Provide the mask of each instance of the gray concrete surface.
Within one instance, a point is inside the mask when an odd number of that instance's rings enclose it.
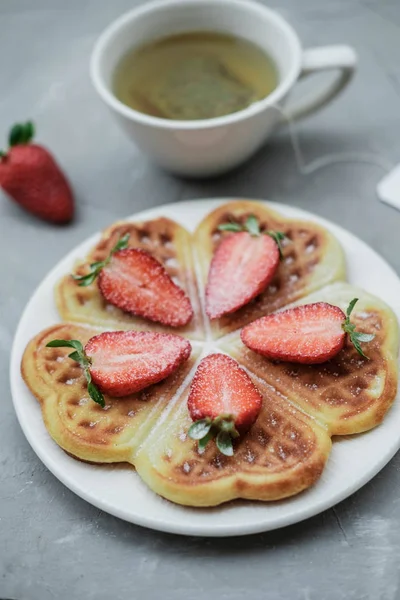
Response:
[[[39,138],[51,146],[73,183],[78,204],[78,217],[73,226],[61,229],[39,222],[0,196],[0,375],[1,387],[0,454],[0,598],[19,600],[102,600],[126,598],[149,600],[198,600],[204,598],[294,600],[394,600],[400,597],[398,556],[400,549],[400,460],[399,455],[367,486],[339,506],[306,522],[274,533],[227,540],[194,539],[162,534],[127,524],[90,506],[59,483],[37,459],[20,430],[12,405],[8,380],[9,351],[20,314],[35,287],[53,264],[78,242],[115,219],[144,208],[183,199],[212,196],[243,195],[268,198],[308,209],[338,222],[373,246],[399,271],[400,267],[399,237],[400,213],[376,201],[375,186],[383,173],[379,168],[367,165],[338,164],[307,177],[298,174],[285,132],[241,169],[225,177],[211,181],[178,180],[154,168],[119,132],[91,87],[88,76],[88,57],[96,36],[111,19],[138,2],[131,0],[0,0],[0,136],[3,140],[11,122],[31,116],[37,124]],[[270,0],[297,27],[305,46],[345,42],[353,44],[360,56],[359,72],[350,90],[331,106],[299,127],[303,150],[309,160],[328,152],[353,151],[376,152],[395,162],[400,160],[400,3],[396,0]]]

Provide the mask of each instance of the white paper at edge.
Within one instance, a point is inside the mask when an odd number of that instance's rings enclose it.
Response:
[[[400,164],[398,164],[378,183],[377,188],[377,193],[380,200],[400,210]]]

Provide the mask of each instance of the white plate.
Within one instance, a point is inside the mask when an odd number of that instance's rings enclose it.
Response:
[[[27,389],[20,375],[20,361],[26,344],[38,331],[60,320],[53,299],[53,286],[60,277],[71,270],[75,260],[85,255],[98,238],[98,234],[84,242],[63,259],[48,275],[34,293],[21,318],[14,341],[10,371],[13,400],[20,424],[31,446],[50,471],[72,491],[98,508],[130,522],[158,530],[188,535],[213,536],[232,536],[267,531],[298,522],[327,509],[356,491],[379,472],[400,447],[400,405],[398,398],[383,424],[367,434],[343,438],[335,443],[327,465],[319,482],[306,492],[287,500],[271,503],[239,501],[211,509],[184,508],[169,502],[152,493],[129,466],[94,466],[75,460],[65,453],[52,441],[45,428],[38,403]],[[342,243],[347,257],[349,281],[381,296],[393,309],[400,320],[400,281],[394,271],[372,249],[342,228],[297,208],[270,203],[272,207],[288,217],[313,220],[329,229]],[[198,200],[167,205],[134,215],[128,220],[139,220],[165,216],[177,220],[189,229],[193,229],[200,219],[219,204],[230,199],[218,200]]]

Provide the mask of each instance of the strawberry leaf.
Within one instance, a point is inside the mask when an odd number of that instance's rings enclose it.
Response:
[[[355,348],[360,355],[364,358],[368,359],[368,358],[363,351],[357,339],[354,335],[350,335],[350,339]]]
[[[23,128],[21,124],[15,124],[10,130],[8,142],[10,147],[20,144],[23,136]]]
[[[121,237],[113,248],[112,247],[111,254],[113,254],[120,250],[127,249],[130,236],[130,234],[128,233]]]
[[[220,231],[237,232],[243,231],[243,227],[240,224],[236,223],[225,223],[218,226],[218,230]]]
[[[80,283],[77,284],[81,287],[86,287],[92,284],[95,280],[99,274],[102,269],[109,264],[112,257],[115,253],[119,251],[127,248],[130,235],[131,234],[127,233],[116,242],[115,246],[111,250],[108,256],[104,261],[100,261],[94,262],[90,264],[90,270],[87,274],[83,275],[76,275],[72,274],[72,278]]]
[[[209,417],[193,422],[188,431],[188,436],[193,439],[198,441],[198,449],[203,452],[209,441],[216,437],[216,443],[219,451],[228,456],[233,456],[233,451],[232,438],[237,438],[239,434],[235,427],[234,420],[232,416],[228,414],[221,414],[212,421]]]
[[[89,383],[88,384],[88,392],[91,398],[102,407],[104,408],[105,404],[104,396],[92,382],[91,382]]]
[[[276,243],[278,247],[280,258],[281,259],[283,258],[283,254],[282,243],[283,240],[288,239],[282,232],[276,231],[267,231],[266,234],[270,236]]]
[[[375,337],[375,335],[374,334],[370,334],[359,332],[355,332],[352,337],[356,337],[357,341],[360,342],[368,342],[372,341]]]
[[[235,438],[239,436],[239,434],[236,428],[233,420],[225,420],[225,419],[220,422],[219,426],[221,431],[223,431],[230,434],[229,435],[233,438]]]
[[[213,439],[214,435],[215,435],[213,431],[211,429],[205,436],[198,441],[198,447],[199,451],[203,452],[205,448],[211,439]]]
[[[216,445],[220,452],[226,456],[233,456],[233,448],[232,441],[231,437],[229,433],[221,430],[218,434],[216,438]]]
[[[79,286],[83,287],[87,287],[93,283],[100,272],[101,268],[96,268],[91,272],[86,275],[82,276],[77,276],[72,274],[73,279],[79,282]]]
[[[79,351],[83,353],[83,347],[80,341],[78,340],[66,340],[56,339],[46,344],[46,347],[69,347],[74,348]]]
[[[195,440],[200,440],[206,436],[210,431],[212,424],[211,419],[202,419],[193,423],[190,427],[188,431],[188,436]]]
[[[17,145],[29,143],[32,139],[34,135],[34,127],[32,121],[27,122],[22,124],[20,123],[16,124],[11,128],[8,141],[10,147]]]
[[[358,301],[358,298],[354,298],[349,304],[348,309],[347,307],[346,314],[348,318],[349,318],[353,310],[355,305]]]
[[[248,232],[251,235],[256,237],[260,235],[260,228],[258,220],[254,215],[250,215],[246,220],[245,224],[245,228]]]
[[[35,132],[35,130],[33,122],[29,121],[23,125],[23,132],[24,142],[22,143],[28,143],[33,139]]]
[[[67,356],[80,364],[83,370],[84,375],[88,385],[88,392],[91,398],[97,403],[104,407],[105,403],[103,395],[92,382],[90,370],[91,359],[86,354],[82,344],[79,340],[66,340],[56,339],[45,345],[48,347],[65,347],[74,348],[74,351]]]
[[[344,332],[348,334],[351,342],[354,346],[357,352],[364,358],[368,359],[368,356],[366,356],[361,347],[360,343],[371,342],[375,337],[375,335],[356,331],[356,325],[350,322],[350,316],[353,310],[355,305],[358,301],[358,298],[354,298],[350,303],[346,311],[346,318],[342,326]]]
[[[91,263],[90,266],[91,269],[96,269],[100,267],[102,268],[105,264],[105,261],[96,261],[98,262]]]

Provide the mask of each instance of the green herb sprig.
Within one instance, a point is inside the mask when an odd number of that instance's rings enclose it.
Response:
[[[355,305],[358,301],[358,298],[354,298],[350,303],[346,311],[346,319],[342,325],[343,331],[349,335],[350,340],[359,354],[363,357],[367,359],[368,358],[363,351],[359,343],[369,342],[375,338],[375,335],[356,331],[356,325],[350,322],[350,316],[353,310]]]
[[[128,247],[128,243],[130,235],[129,233],[119,239],[115,246],[111,250],[107,258],[103,261],[98,261],[90,264],[90,269],[89,273],[81,276],[72,274],[73,279],[79,282],[78,285],[84,287],[91,285],[95,280],[99,274],[102,269],[110,263],[112,257],[115,253]]]
[[[232,415],[226,414],[212,419],[208,417],[194,422],[190,427],[188,431],[189,437],[198,441],[198,447],[200,451],[203,451],[209,442],[215,438],[217,447],[221,453],[227,456],[233,456],[233,448],[232,439],[238,438],[239,434],[235,426]]]
[[[218,231],[238,232],[247,231],[251,236],[257,237],[263,234],[268,235],[275,241],[278,247],[279,253],[281,260],[283,257],[282,242],[289,239],[281,232],[269,230],[261,233],[259,222],[255,215],[249,215],[244,224],[234,223],[235,222],[224,223],[218,226]]]
[[[97,387],[92,381],[90,370],[91,360],[85,352],[81,342],[77,340],[64,340],[56,339],[46,344],[46,347],[69,347],[75,350],[67,356],[78,363],[84,371],[84,373],[87,383],[88,392],[91,398],[97,403],[104,408],[105,402],[103,395]]]

